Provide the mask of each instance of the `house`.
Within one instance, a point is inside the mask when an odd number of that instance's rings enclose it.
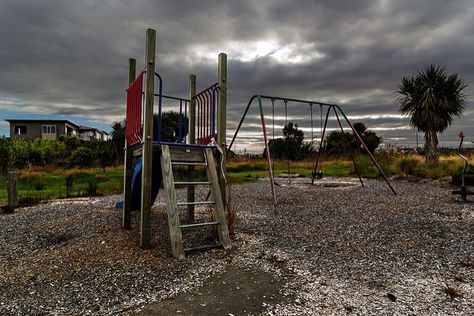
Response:
[[[106,141],[108,138],[108,133],[107,133],[96,128],[85,126],[80,126],[79,129],[79,135],[80,139],[85,141],[98,140]]]
[[[7,119],[10,125],[10,136],[13,137],[33,139],[38,138],[45,139],[56,140],[59,135],[66,135],[79,137],[82,140],[89,141],[93,139],[102,140],[107,140],[108,134],[95,128],[78,125],[68,120],[46,120],[24,119]]]

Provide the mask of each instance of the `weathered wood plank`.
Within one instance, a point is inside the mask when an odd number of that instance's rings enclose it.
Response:
[[[177,207],[175,187],[174,186],[174,179],[172,169],[170,151],[168,145],[161,145],[161,165],[163,177],[163,182],[165,201],[166,205],[172,252],[175,258],[181,259],[185,257],[184,251],[178,211]]]
[[[211,148],[206,148],[206,156],[208,163],[207,174],[208,172],[208,177],[211,183],[211,191],[213,198],[215,202],[214,213],[215,218],[219,223],[218,227],[218,231],[219,239],[225,249],[231,248],[231,241],[229,235],[227,223],[223,201],[217,173],[216,164],[214,159],[213,152]]]
[[[226,171],[226,155],[227,151],[226,136],[226,127],[227,123],[226,119],[227,97],[227,55],[224,53],[220,53],[218,57],[218,107],[219,107],[217,111],[218,115],[217,126],[217,142],[223,150],[223,156],[219,164],[219,180],[221,192],[223,203],[225,209],[226,189],[225,183]]]
[[[180,147],[170,145],[172,146],[169,146],[172,161],[189,162],[200,162],[204,163],[205,161],[203,150],[200,148]]]
[[[17,184],[17,171],[15,170],[12,170],[8,171],[7,189],[8,193],[8,207],[11,211],[12,210],[18,206]]]
[[[150,248],[150,224],[151,202],[152,168],[152,152],[153,122],[154,85],[155,61],[156,31],[148,28],[147,32],[145,66],[146,65],[145,99],[144,111],[143,138],[142,172],[141,210],[140,242],[141,248]]]

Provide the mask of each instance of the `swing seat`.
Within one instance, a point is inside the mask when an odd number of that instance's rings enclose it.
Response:
[[[319,172],[313,172],[312,174],[312,178],[315,179],[319,180],[323,178],[323,172],[321,171],[317,171]]]

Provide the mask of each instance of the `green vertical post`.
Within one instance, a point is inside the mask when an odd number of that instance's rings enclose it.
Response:
[[[131,229],[131,189],[132,167],[133,151],[129,147],[126,139],[125,138],[124,153],[124,184],[123,203],[122,216],[123,214],[122,223],[122,227],[125,229]],[[136,74],[136,59],[130,58],[128,62],[128,87],[135,78]]]
[[[223,200],[225,207],[226,197],[225,177],[226,171],[226,156],[227,152],[226,141],[226,119],[227,97],[227,55],[224,53],[220,53],[218,57],[218,104],[217,115],[218,113],[217,122],[217,141],[223,151],[223,156],[221,159],[221,167],[220,178],[220,186]]]
[[[196,75],[192,74],[189,77],[189,98],[190,102],[188,112],[188,123],[189,127],[188,130],[189,144],[195,144],[196,138],[195,140],[196,108],[196,100],[193,98],[196,93]],[[190,184],[187,188],[187,202],[195,202],[195,186]],[[190,224],[195,221],[194,210],[195,210],[194,205],[187,205],[187,220]],[[188,182],[194,182],[194,166],[189,165],[188,168]]]
[[[152,157],[153,145],[152,141],[153,133],[153,115],[154,93],[155,59],[156,31],[152,29],[148,29],[146,33],[146,48],[145,67],[146,71],[145,94],[145,98],[143,126],[142,153],[142,179],[141,202],[141,215],[140,238],[140,246],[147,249],[150,245],[150,223],[151,201],[152,167]]]

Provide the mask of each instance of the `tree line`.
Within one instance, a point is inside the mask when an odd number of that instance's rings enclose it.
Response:
[[[283,137],[270,140],[268,144],[271,157],[275,159],[301,160],[314,158],[315,154],[320,145],[304,141],[304,132],[298,128],[298,124],[290,122],[282,128]],[[323,141],[322,150],[329,155],[338,156],[349,154],[349,150],[355,153],[363,152],[364,149],[356,136],[354,132],[331,131]],[[377,136],[375,132],[368,130],[364,123],[358,122],[353,125],[354,129],[372,154],[382,141],[381,137]],[[265,151],[262,156],[265,157]]]

